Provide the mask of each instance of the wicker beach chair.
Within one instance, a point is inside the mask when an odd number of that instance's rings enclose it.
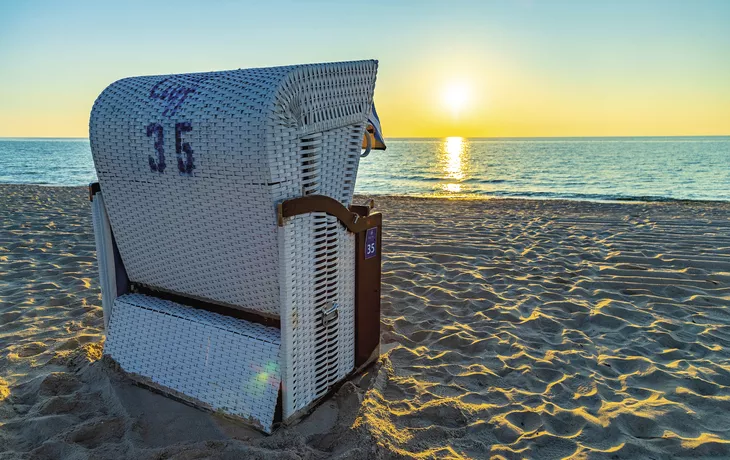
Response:
[[[347,377],[379,356],[380,215],[367,206],[351,205],[363,139],[380,142],[366,131],[372,106],[377,66],[376,60],[188,74],[127,78],[111,84],[96,100],[90,118],[90,142],[99,182],[90,186],[106,334],[105,350],[134,380],[198,406],[244,419],[267,433],[278,423],[294,421]]]

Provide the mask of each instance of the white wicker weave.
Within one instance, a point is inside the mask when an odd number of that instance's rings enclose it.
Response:
[[[282,260],[283,307],[291,313],[282,318],[283,379],[285,383],[283,395],[284,416],[289,417],[325,393],[331,386],[349,373],[354,368],[354,341],[355,236],[347,232],[333,217],[318,213],[293,217],[282,229],[281,245],[288,248],[289,255]],[[326,326],[322,323],[321,312],[337,305],[338,317]],[[315,260],[316,270],[303,269],[299,264],[299,260]],[[315,246],[309,245],[308,241],[315,241]]]
[[[251,423],[269,433],[272,426],[280,382],[280,330],[270,328],[210,312],[139,294],[129,294],[118,297],[114,302],[114,312],[108,328],[104,352],[114,357],[125,371],[136,375],[145,382],[198,405],[248,419]]]
[[[109,86],[95,102],[90,121],[91,147],[109,221],[130,281],[149,287],[281,319],[281,378],[284,420],[294,416],[354,369],[354,339],[355,239],[331,216],[317,212],[288,219],[283,227],[277,227],[276,205],[284,200],[312,194],[328,195],[349,206],[352,198],[364,129],[371,106],[377,68],[376,60],[177,75],[126,78]],[[143,373],[132,369],[133,354],[151,352],[116,346],[121,323],[127,328],[165,313],[124,296],[114,302],[105,352],[119,361],[122,367],[213,407],[224,407],[202,393],[189,394],[189,388],[170,385],[164,369],[146,366]],[[252,407],[236,409],[236,414],[258,420],[266,430],[269,413]],[[198,319],[165,314],[165,327],[172,331]],[[188,342],[203,343],[207,328],[185,336]],[[323,312],[337,310],[337,316],[324,323]],[[153,347],[155,353],[168,353],[161,341]],[[181,346],[185,343],[171,332],[166,336]],[[200,357],[185,355],[193,368]],[[134,332],[136,340],[153,331],[145,326],[146,333]],[[100,272],[104,253],[100,251]]]

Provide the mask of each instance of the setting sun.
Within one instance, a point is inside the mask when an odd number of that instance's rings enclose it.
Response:
[[[459,115],[466,107],[469,101],[471,94],[470,88],[464,82],[450,82],[445,88],[443,92],[443,100],[446,106],[452,113],[455,116]]]

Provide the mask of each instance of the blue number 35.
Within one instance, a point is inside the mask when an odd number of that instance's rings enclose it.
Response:
[[[178,169],[180,173],[187,174],[191,174],[195,168],[193,155],[194,151],[188,142],[183,142],[183,133],[192,131],[192,125],[188,122],[181,122],[175,124],[175,143]],[[154,148],[156,152],[156,159],[151,155],[148,156],[148,162],[151,171],[160,173],[164,173],[166,166],[164,148],[164,131],[162,126],[157,123],[150,123],[146,129],[147,137],[155,136]]]

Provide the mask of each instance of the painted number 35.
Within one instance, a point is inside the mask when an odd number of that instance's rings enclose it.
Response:
[[[175,124],[175,141],[178,171],[181,173],[190,175],[195,168],[194,161],[193,150],[188,142],[183,142],[183,134],[192,131],[192,125],[188,122],[181,122]],[[150,170],[154,172],[163,173],[167,167],[164,148],[164,131],[162,126],[157,123],[150,123],[146,129],[147,137],[155,137],[154,148],[156,155],[148,155],[148,161]]]

